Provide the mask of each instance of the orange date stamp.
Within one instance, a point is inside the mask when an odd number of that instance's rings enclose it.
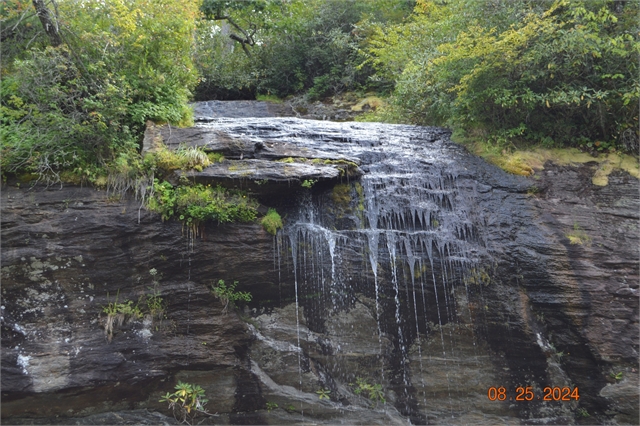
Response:
[[[500,386],[502,387],[490,387],[487,393],[488,399],[492,401],[531,401],[535,400],[550,401],[565,401],[580,400],[579,391],[578,387],[573,388],[569,387],[544,387],[542,395],[537,395],[531,386],[524,387],[520,386],[515,388],[515,392],[509,392],[506,387]]]

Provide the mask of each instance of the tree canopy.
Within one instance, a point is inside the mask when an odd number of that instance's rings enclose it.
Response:
[[[146,121],[188,124],[191,118],[190,100],[253,98],[260,93],[282,97],[304,94],[309,101],[348,92],[375,92],[388,98],[386,110],[372,118],[449,127],[465,137],[486,139],[499,144],[540,143],[549,146],[567,145],[602,150],[638,151],[639,53],[638,2],[615,0],[249,0],[7,0],[0,5],[2,51],[0,112],[3,173],[34,173],[55,181],[63,170],[91,178],[112,164],[135,161]]]

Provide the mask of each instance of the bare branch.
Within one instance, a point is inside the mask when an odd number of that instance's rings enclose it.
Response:
[[[20,16],[17,22],[13,26],[6,28],[0,29],[0,42],[3,42],[8,39],[14,36],[18,27],[23,20],[29,18],[35,14],[29,9],[25,9],[25,10]]]

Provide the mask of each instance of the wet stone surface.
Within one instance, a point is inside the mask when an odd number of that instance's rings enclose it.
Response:
[[[5,184],[2,195],[2,421],[59,423],[61,418],[88,423],[98,418],[126,425],[146,412],[159,424],[172,415],[158,399],[180,380],[201,385],[209,396],[207,423],[238,424],[498,424],[638,424],[638,180],[624,173],[613,173],[606,188],[591,184],[594,164],[561,167],[548,164],[533,180],[512,176],[471,155],[450,141],[445,129],[369,123],[338,123],[266,117],[258,105],[253,119],[248,105],[240,118],[210,117],[193,129],[149,128],[147,150],[160,138],[173,149],[183,143],[225,153],[227,161],[189,176],[248,188],[265,207],[276,207],[286,225],[274,238],[257,223],[219,226],[207,223],[200,238],[191,239],[178,222],[163,222],[133,199],[112,200],[104,192],[79,187],[21,189]],[[151,269],[158,271],[158,292],[167,301],[163,318],[129,319],[115,326],[111,341],[106,337],[104,307],[115,300],[144,303],[153,283]],[[253,293],[253,302],[227,314],[209,287],[220,279],[239,282],[238,289]],[[543,401],[544,387],[579,388],[580,400]],[[513,401],[518,386],[532,387],[533,401]],[[505,387],[506,401],[488,399],[489,387]],[[311,178],[318,182],[305,188],[300,183]]]

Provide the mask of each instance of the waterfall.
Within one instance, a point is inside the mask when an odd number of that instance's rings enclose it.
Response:
[[[229,135],[254,141],[264,140],[285,142],[334,156],[356,159],[364,173],[359,180],[345,180],[338,186],[325,185],[297,191],[297,210],[289,213],[283,232],[290,244],[295,291],[297,343],[300,349],[300,314],[312,333],[340,328],[340,316],[349,311],[358,303],[366,304],[371,300],[371,315],[375,320],[379,367],[378,374],[368,373],[370,381],[383,384],[395,393],[402,411],[413,416],[418,405],[427,406],[427,396],[415,398],[416,388],[427,388],[424,375],[436,353],[424,354],[423,346],[437,340],[441,359],[447,369],[455,365],[456,349],[455,327],[461,328],[460,312],[469,310],[469,306],[459,306],[458,291],[470,298],[467,281],[478,272],[487,256],[481,228],[469,214],[475,196],[474,188],[459,179],[469,174],[455,161],[459,150],[448,142],[448,133],[442,129],[395,125],[317,122],[286,118],[256,119],[217,119],[212,125]],[[345,345],[334,343],[335,373],[344,375],[345,381],[354,381],[362,372],[349,370],[355,367],[337,367]],[[446,388],[449,395],[449,410],[453,412],[450,375],[446,371]],[[410,360],[417,356],[417,365],[412,368]]]

